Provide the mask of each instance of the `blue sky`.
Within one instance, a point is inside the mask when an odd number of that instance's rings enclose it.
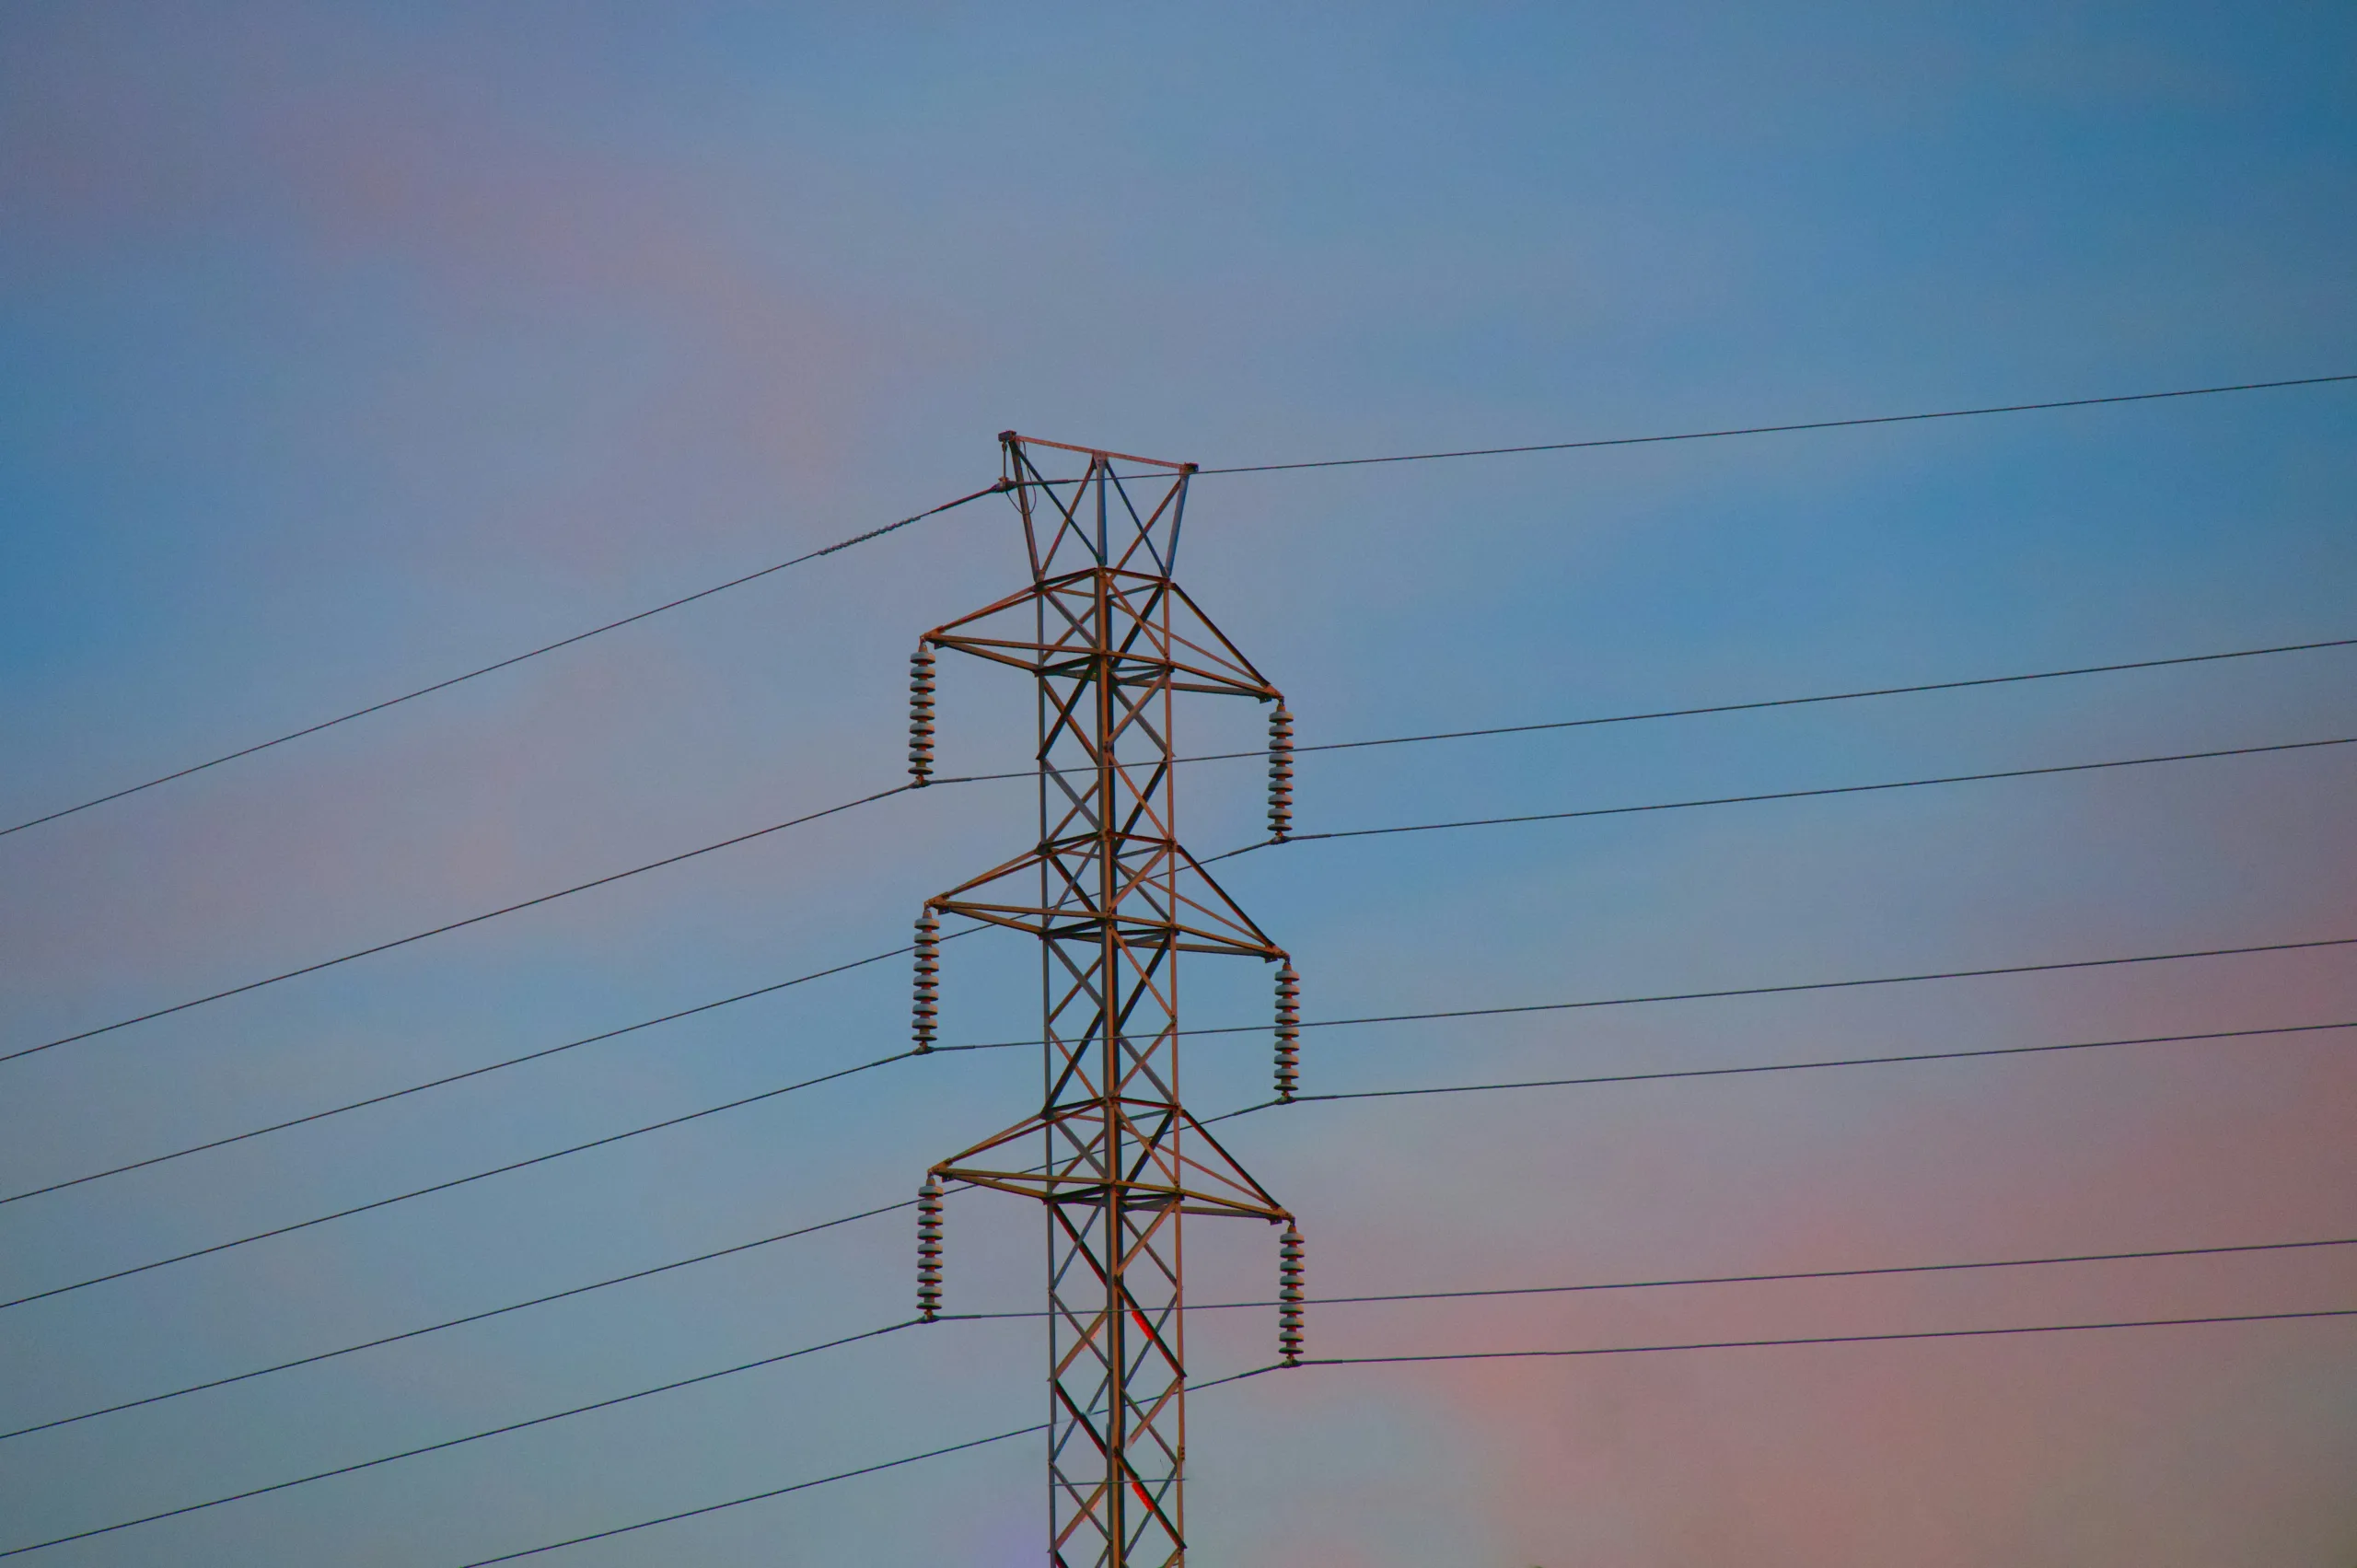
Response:
[[[0,813],[12,822],[485,662],[892,519],[989,482],[1003,427],[1214,466],[1704,429],[2357,371],[2357,24],[2330,6],[1200,7],[1148,17],[1071,7],[24,6],[0,24]],[[2353,636],[2352,392],[2328,387],[1900,426],[1430,464],[1204,478],[1191,501],[1184,581],[1289,696],[1306,742],[1795,694]],[[1198,1556],[1233,1564],[2179,1564],[2350,1562],[2357,1400],[2344,1322],[1480,1366],[1308,1371],[1204,1395],[1192,1412]],[[40,1041],[691,847],[896,782],[911,639],[1019,583],[1019,540],[993,502],[406,707],[0,842],[7,1045]],[[1310,1108],[1239,1122],[1237,1153],[1304,1216],[1318,1293],[1543,1283],[2298,1239],[2351,1234],[2357,1075],[2340,1035],[1991,1062]],[[1231,890],[1298,958],[1310,1017],[1771,983],[2357,935],[2350,761],[2335,750],[1294,849],[1237,861]],[[911,797],[266,991],[0,1066],[0,1185],[12,1191],[687,1006],[891,947],[923,897],[1017,851],[1028,814],[1019,784]],[[926,1164],[1026,1112],[1030,1068],[1008,1051],[900,1066],[240,1250],[0,1313],[0,1423],[10,1427],[452,1317],[905,1197]],[[911,1290],[911,1227],[898,1215],[337,1362],[0,1445],[1,1547],[267,1483],[897,1320]],[[35,1556],[55,1562],[455,1564],[1023,1423],[1039,1406],[1034,1328],[936,1328]],[[1672,800],[2351,735],[2353,657],[2342,650],[1913,698],[1304,759],[1303,830]],[[307,1129],[0,1209],[0,1283],[16,1295],[484,1167],[888,1052],[901,1038],[905,975],[889,963]],[[2350,1018],[2357,978],[2331,950],[2051,976],[1313,1035],[1312,1089],[2006,1046]],[[1312,1346],[1335,1354],[1823,1334],[2357,1306],[2357,1263],[2330,1251],[1884,1281],[1318,1312]],[[1043,1507],[1039,1454],[1018,1442],[546,1558],[569,1562],[1035,1562]],[[1039,1295],[1037,1215],[978,1195],[952,1204],[952,1300],[1012,1310]],[[1021,683],[956,666],[942,679],[946,770],[1021,764]],[[1029,956],[987,936],[949,952],[946,1037],[1021,1037]],[[1253,770],[1206,765],[1186,781],[1185,831],[1206,853],[1254,832]],[[1263,1294],[1270,1238],[1206,1224],[1189,1246],[1203,1297]],[[1244,1036],[1190,1048],[1190,1095],[1216,1109],[1258,1094],[1265,1047]],[[1265,1360],[1273,1323],[1202,1314],[1192,1353],[1206,1376]],[[1258,1017],[1265,974],[1191,970],[1190,1019]],[[1190,744],[1251,743],[1257,713],[1190,709]]]

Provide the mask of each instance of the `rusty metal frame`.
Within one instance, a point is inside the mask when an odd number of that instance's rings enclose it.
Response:
[[[1031,934],[1041,945],[1044,1091],[1040,1111],[931,1167],[931,1178],[1030,1197],[1045,1205],[1049,1248],[1051,1551],[1053,1568],[1177,1568],[1185,1562],[1183,1216],[1221,1214],[1289,1225],[1293,1216],[1186,1109],[1179,1097],[1178,955],[1185,951],[1286,962],[1286,956],[1176,838],[1172,724],[1178,692],[1239,696],[1282,704],[1282,696],[1171,578],[1193,467],[1002,433],[1006,489],[1021,516],[1032,584],[923,634],[920,649],[951,649],[1031,673],[1037,684],[1038,844],[927,901],[927,910]],[[1078,476],[1050,477],[1034,458],[1038,448],[1086,459]],[[1153,471],[1119,475],[1116,461]],[[1016,1152],[1045,1146],[1038,1162]]]

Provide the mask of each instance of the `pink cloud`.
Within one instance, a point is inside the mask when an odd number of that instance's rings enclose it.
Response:
[[[1999,1339],[1318,1371],[1383,1411],[1377,1423],[1464,1455],[1485,1488],[1449,1504],[1498,1528],[1515,1564],[1744,1561],[1769,1568],[1885,1563],[2190,1568],[2223,1561],[2329,1561],[2349,1547],[2349,1321],[2322,1320]],[[1777,1271],[2348,1235],[2357,1180],[2357,1037],[2318,1033],[1648,1090],[1573,1090],[1417,1112],[1337,1108],[1302,1131],[1314,1165],[1353,1168],[1348,1208],[1313,1216],[1312,1280],[1318,1292]],[[2315,1252],[1618,1295],[1314,1310],[1312,1354],[1656,1343],[2357,1307],[2357,1255]],[[2084,844],[2094,827],[2150,858],[2138,870],[2179,896],[2038,911],[2055,957],[2357,933],[2357,848],[2334,829],[2345,772],[2321,770],[2107,797],[2104,821],[2050,820],[2057,840]],[[2357,973],[2347,952],[2331,949],[1926,989],[1886,1005],[1895,1019],[1922,1009],[1920,1039],[1828,1003],[1814,1031],[1775,1022],[1761,1057],[2054,1042],[2357,1017]],[[1370,1422],[1336,1390],[1278,1377],[1271,1389],[1304,1434]],[[2040,941],[2038,922],[2001,923],[1978,947],[1965,920],[1959,950],[2003,952]],[[1701,1045],[1729,1014],[1687,1021]],[[1680,1029],[1665,1016],[1647,1024],[1673,1050]]]
[[[792,237],[757,230],[752,216],[794,208],[796,189],[839,211],[844,193],[819,162],[772,148],[760,168],[624,149],[594,131],[597,114],[486,39],[476,72],[423,64],[414,40],[354,18],[250,7],[235,13],[129,17],[75,11],[18,39],[0,133],[12,148],[0,185],[20,255],[71,271],[230,246],[318,289],[346,281],[391,296],[430,325],[428,341],[465,344],[469,364],[341,387],[353,479],[432,486],[418,513],[450,512],[442,546],[481,564],[522,543],[546,565],[611,570],[747,513],[749,500],[809,494],[850,446],[885,366],[925,332],[903,301],[888,312],[840,276],[823,282],[800,261]],[[582,359],[580,378],[529,400],[528,418],[575,420],[570,456],[522,494],[451,493],[421,457],[465,450],[470,434],[450,428],[450,393],[484,371],[483,351],[521,332],[551,340],[534,372]]]

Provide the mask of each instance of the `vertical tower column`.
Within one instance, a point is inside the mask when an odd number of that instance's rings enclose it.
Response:
[[[1016,1192],[1044,1204],[1049,1236],[1051,1562],[1057,1568],[1167,1568],[1185,1562],[1183,1486],[1185,1446],[1182,1221],[1189,1214],[1247,1216],[1289,1225],[1292,1218],[1185,1109],[1179,1094],[1178,958],[1183,951],[1287,960],[1178,841],[1172,772],[1176,696],[1182,691],[1283,700],[1172,580],[1191,467],[1031,439],[1008,432],[1000,438],[1030,559],[1031,587],[924,634],[919,652],[949,648],[1029,671],[1037,683],[1039,822],[1036,848],[927,901],[927,917],[948,912],[1033,934],[1041,947],[1044,1095],[1039,1113],[935,1167],[927,1179]],[[1037,447],[1086,459],[1079,476],[1051,480],[1035,461]]]

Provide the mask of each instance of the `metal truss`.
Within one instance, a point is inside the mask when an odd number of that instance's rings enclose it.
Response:
[[[1249,697],[1283,708],[1282,696],[1172,580],[1191,466],[1038,440],[1003,432],[1005,485],[1022,518],[1031,586],[923,634],[913,666],[911,771],[922,784],[930,769],[933,650],[953,650],[1030,672],[1038,689],[1039,837],[1035,847],[928,900],[919,926],[918,1040],[926,1049],[935,1025],[933,933],[945,913],[1031,934],[1041,947],[1044,1092],[1040,1111],[939,1163],[928,1173],[930,1316],[938,1298],[938,1185],[955,1182],[1034,1198],[1046,1208],[1050,1308],[1050,1562],[1056,1568],[1172,1568],[1184,1562],[1185,1363],[1182,1222],[1186,1215],[1232,1215],[1287,1225],[1287,1257],[1299,1268],[1291,1215],[1182,1105],[1178,1074],[1179,953],[1230,955],[1287,965],[1287,958],[1178,841],[1172,784],[1174,701],[1179,692]],[[1086,460],[1078,476],[1051,479],[1039,463],[1063,468]]]

